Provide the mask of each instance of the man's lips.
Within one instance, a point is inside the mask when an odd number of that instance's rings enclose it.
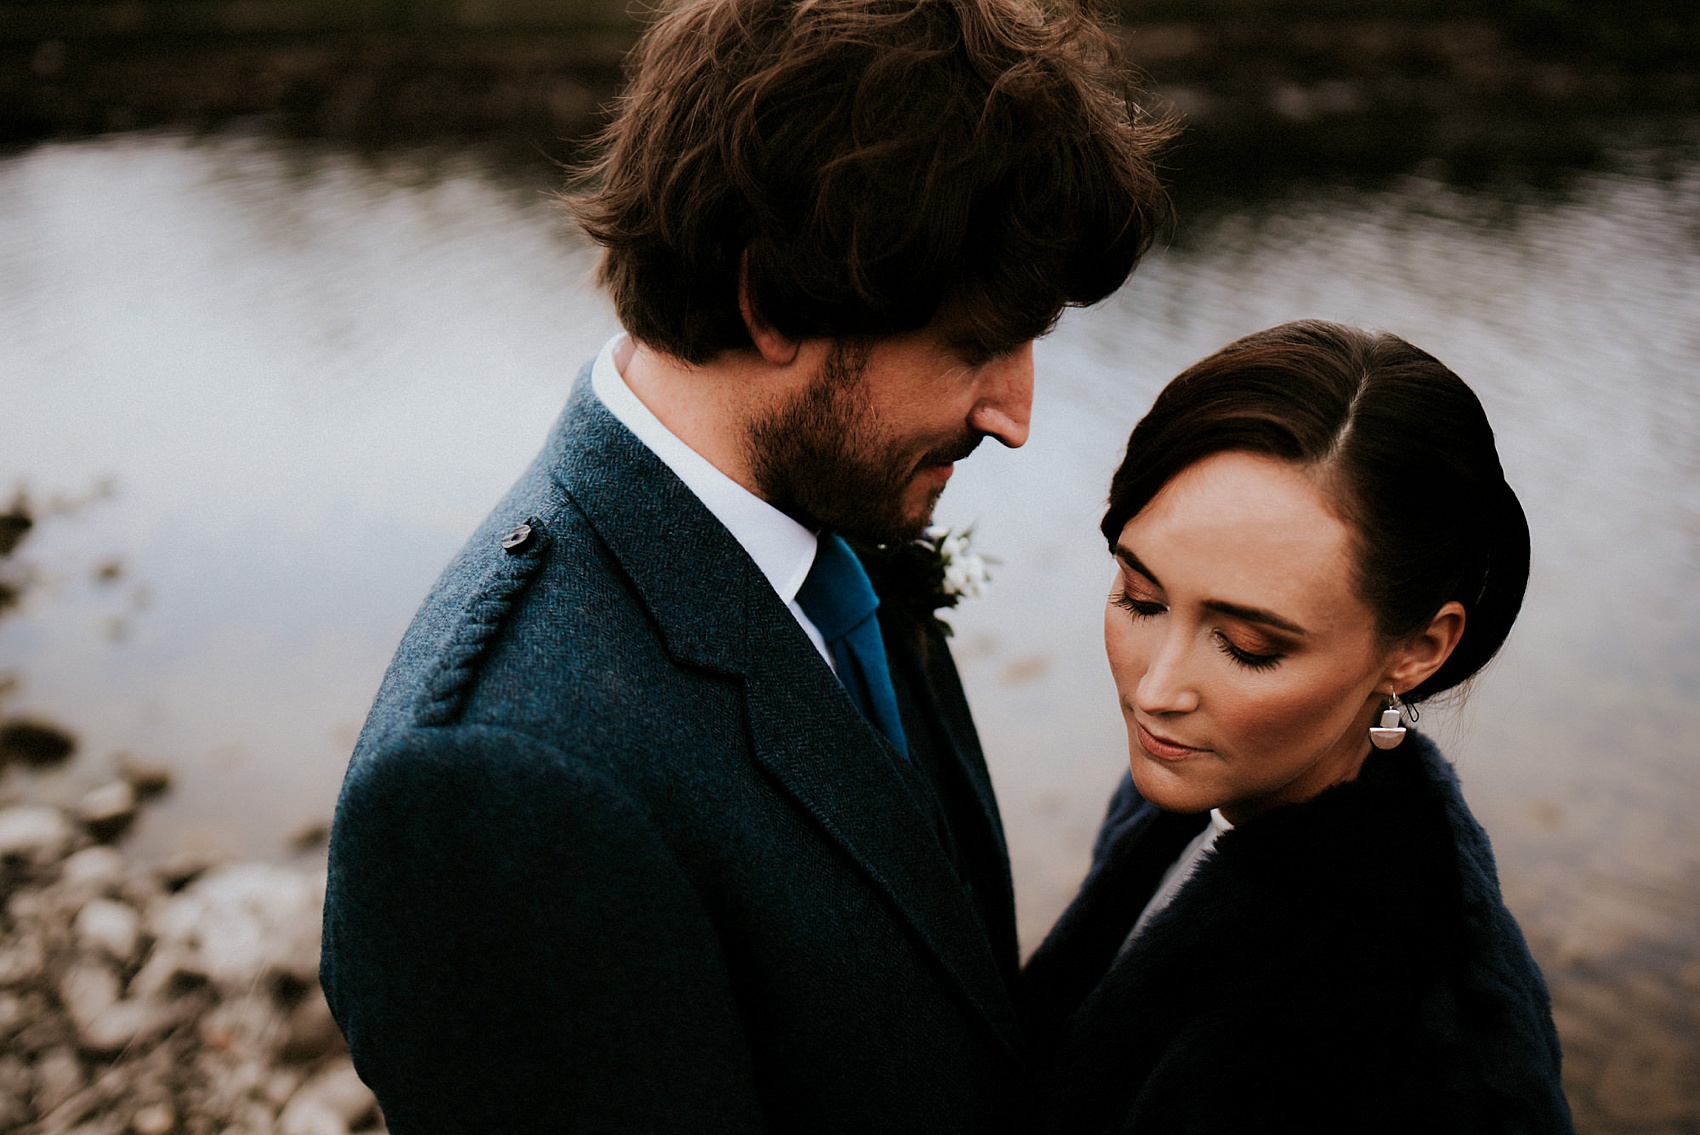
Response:
[[[1144,751],[1155,758],[1166,761],[1179,761],[1198,755],[1206,750],[1183,745],[1152,733],[1143,724],[1136,722],[1139,744]]]
[[[952,474],[954,463],[970,456],[982,441],[984,436],[976,434],[953,444],[936,449],[926,454],[917,465],[917,473],[934,477],[942,482],[948,480]]]
[[[981,434],[971,434],[947,446],[942,446],[926,454],[922,461],[922,465],[951,465],[970,456],[978,447],[985,435]]]

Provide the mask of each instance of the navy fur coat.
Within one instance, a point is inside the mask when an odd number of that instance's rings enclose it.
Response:
[[[1560,1053],[1544,981],[1501,898],[1488,839],[1463,802],[1453,771],[1430,742],[1413,732],[1397,749],[1372,752],[1359,777],[1302,804],[1277,809],[1226,832],[1186,887],[1125,952],[1117,953],[1162,874],[1207,818],[1165,813],[1141,798],[1126,777],[1111,804],[1084,888],[1022,972],[1020,995],[1026,1021],[1049,1075],[1044,1130],[1070,1133],[1407,1132],[1560,1133],[1573,1129],[1559,1080]]]

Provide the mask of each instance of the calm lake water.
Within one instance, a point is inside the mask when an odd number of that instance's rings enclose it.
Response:
[[[131,136],[38,148],[0,161],[0,493],[14,482],[48,512],[17,556],[34,580],[21,609],[0,623],[0,670],[18,674],[4,710],[62,721],[80,736],[80,756],[59,773],[6,772],[0,795],[64,799],[100,781],[124,753],[176,768],[177,786],[131,837],[140,854],[164,856],[185,848],[283,857],[294,834],[327,818],[348,751],[396,638],[442,564],[532,455],[579,369],[615,326],[587,279],[594,259],[537,186],[452,157],[361,159],[250,140]],[[1193,221],[1110,302],[1069,316],[1040,347],[1032,441],[1020,452],[983,450],[959,469],[939,512],[997,562],[992,593],[958,609],[956,645],[1012,838],[1024,942],[1033,946],[1077,885],[1101,808],[1125,761],[1126,741],[1098,641],[1110,566],[1095,529],[1107,479],[1133,422],[1174,372],[1235,336],[1290,318],[1318,315],[1392,330],[1443,358],[1481,393],[1535,533],[1534,571],[1524,616],[1503,655],[1460,705],[1424,713],[1497,845],[1506,892],[1553,982],[1572,1093],[1584,1131],[1700,1132],[1700,154],[1698,146],[1626,151],[1553,191],[1459,191],[1417,176],[1371,190],[1309,186]]]

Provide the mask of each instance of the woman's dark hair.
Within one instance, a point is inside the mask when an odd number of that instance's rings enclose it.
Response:
[[[1094,303],[1119,287],[1151,243],[1166,204],[1153,159],[1175,128],[1143,114],[1113,38],[1084,0],[677,0],[633,49],[629,84],[570,205],[587,233],[606,248],[601,271],[623,325],[639,340],[693,364],[751,343],[737,302],[741,264],[758,317],[791,339],[880,336],[916,330],[945,310],[960,324],[961,347],[984,356],[1014,347],[1048,330],[1065,306]]]
[[[1376,616],[1378,634],[1389,643],[1425,629],[1443,604],[1456,599],[1466,609],[1465,633],[1446,663],[1403,698],[1417,703],[1472,677],[1500,649],[1522,604],[1529,568],[1529,531],[1520,503],[1505,480],[1486,415],[1470,387],[1436,359],[1398,337],[1321,321],[1298,321],[1249,335],[1191,366],[1169,384],[1131,434],[1125,459],[1113,477],[1102,532],[1113,548],[1123,529],[1172,478],[1208,455],[1238,450],[1314,467],[1323,475],[1332,503],[1356,536],[1357,590]]]

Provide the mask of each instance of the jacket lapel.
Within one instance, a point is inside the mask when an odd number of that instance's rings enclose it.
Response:
[[[999,961],[1012,981],[1019,964],[1019,947],[1015,932],[1014,895],[1007,848],[989,773],[973,727],[970,709],[941,632],[933,627],[911,628],[901,619],[882,619],[890,664],[906,714],[905,726],[914,755],[932,762],[932,774],[962,861],[979,884],[995,883],[993,893],[976,895]]]
[[[680,661],[743,679],[754,757],[888,900],[1012,1052],[1020,1048],[1013,1004],[989,943],[923,812],[892,763],[897,758],[862,717],[748,555],[689,489],[595,398],[585,368],[544,453],[557,482],[585,513],[648,607],[670,652]]]
[[[1007,987],[984,930],[936,836],[933,817],[922,809],[892,762],[903,759],[884,745],[848,699],[783,607],[775,601],[761,605],[783,617],[786,626],[764,610],[751,619],[751,646],[761,648],[765,631],[767,650],[753,651],[746,682],[754,755],[849,855],[875,886],[886,895],[983,1016],[1014,1050],[1017,1025]],[[779,641],[793,641],[791,649],[778,649]]]

